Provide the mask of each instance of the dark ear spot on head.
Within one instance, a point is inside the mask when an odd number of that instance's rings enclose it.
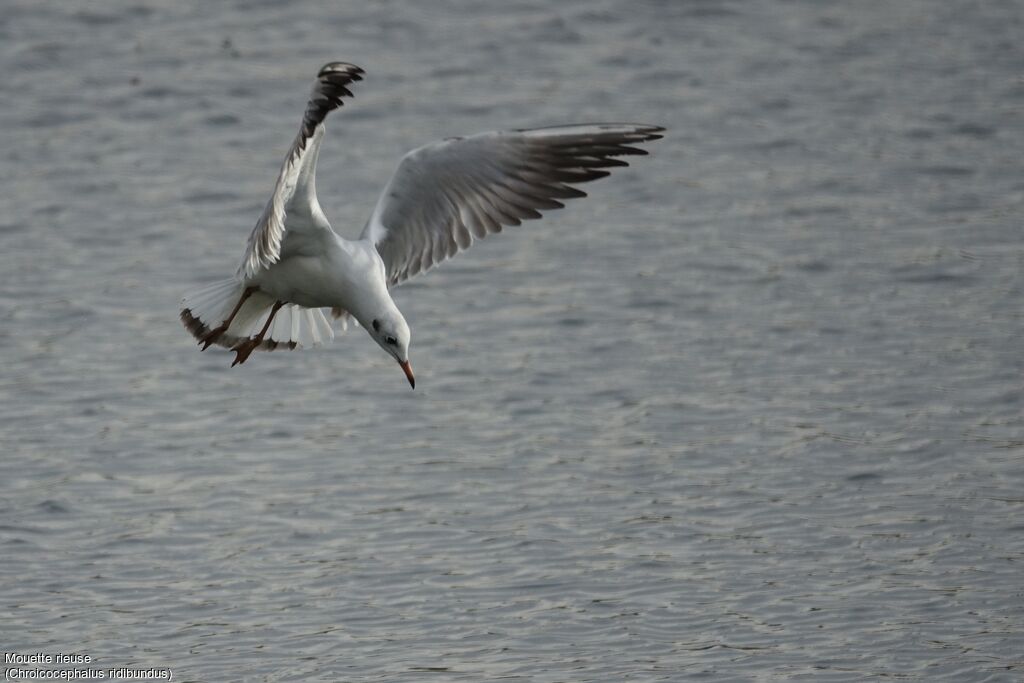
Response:
[[[374,331],[379,332],[380,328],[380,324],[379,320],[375,319],[372,322],[372,326],[374,330]]]

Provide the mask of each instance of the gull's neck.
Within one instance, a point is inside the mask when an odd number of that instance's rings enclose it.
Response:
[[[385,278],[384,265],[374,245],[367,240],[348,240],[336,235],[337,244],[345,255],[342,263],[335,264],[334,271],[342,276],[345,288],[351,295],[351,300],[347,302],[346,308],[365,328],[370,329],[373,319],[398,318],[403,317],[391,296]]]

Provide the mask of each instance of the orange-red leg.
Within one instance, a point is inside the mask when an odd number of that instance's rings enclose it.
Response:
[[[256,337],[244,340],[238,343],[233,349],[236,353],[236,357],[231,367],[245,362],[253,350],[255,350],[263,341],[265,336],[268,331],[277,312],[285,303],[281,301],[276,301],[263,327]]]
[[[232,311],[227,319],[222,322],[220,326],[211,330],[199,340],[199,344],[203,345],[202,351],[204,351],[218,340],[221,335],[225,333],[230,326],[233,320],[245,302],[251,295],[257,291],[258,287],[250,287],[245,289],[240,299]]]

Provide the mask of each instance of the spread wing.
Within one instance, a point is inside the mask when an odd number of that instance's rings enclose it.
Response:
[[[476,240],[501,231],[504,226],[519,225],[522,220],[541,218],[541,211],[563,207],[563,200],[587,195],[572,186],[609,175],[608,168],[628,165],[620,156],[648,154],[632,145],[661,138],[662,127],[639,124],[584,124],[525,130],[484,133],[465,138],[448,139],[416,149],[405,156],[383,192],[361,237],[373,241],[385,265],[389,284],[398,284],[467,248]]]
[[[351,64],[335,62],[324,66],[319,72],[304,114],[300,130],[285,159],[272,195],[249,238],[243,260],[238,270],[239,277],[246,279],[279,260],[286,231],[285,218],[288,213],[310,219],[291,221],[288,231],[322,229],[327,223],[313,220],[313,215],[320,212],[316,198],[314,179],[317,155],[324,132],[324,121],[329,112],[342,106],[342,98],[353,96],[348,87],[351,83],[362,79],[363,69]]]

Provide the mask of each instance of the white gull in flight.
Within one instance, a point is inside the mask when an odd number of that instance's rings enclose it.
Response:
[[[409,359],[410,329],[388,289],[469,247],[476,240],[528,219],[540,218],[542,210],[562,208],[561,200],[587,196],[572,185],[607,176],[606,168],[628,165],[619,156],[647,154],[631,145],[661,138],[662,127],[631,123],[583,124],[485,133],[435,142],[404,155],[358,239],[344,239],[333,231],[316,197],[315,172],[326,116],[352,94],[347,86],[362,79],[363,70],[351,64],[336,62],[325,65],[318,74],[298,134],[284,162],[271,197],[249,239],[243,260],[235,276],[183,297],[180,318],[204,349],[215,344],[236,351],[233,366],[244,362],[255,349],[297,348],[317,344],[335,335],[322,309],[329,309],[344,329],[353,316],[381,348],[398,362],[413,388],[415,381]]]

